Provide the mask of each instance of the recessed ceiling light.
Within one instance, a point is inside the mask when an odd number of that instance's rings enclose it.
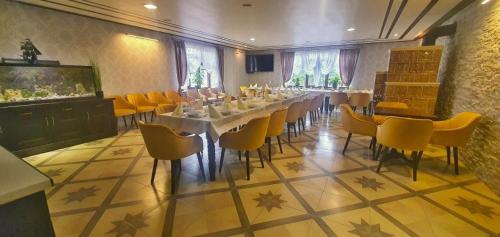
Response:
[[[354,29],[356,28],[350,27],[352,28],[348,28],[347,31],[351,32],[356,30]]]
[[[400,35],[396,33],[395,32],[394,37],[398,37]]]
[[[255,41],[255,38],[252,37],[251,39],[250,37],[250,41]]]
[[[489,0],[484,0],[480,3],[484,5],[485,4],[489,3],[491,1]]]
[[[245,3],[241,5],[244,7],[252,7],[253,5],[249,3]]]
[[[155,4],[151,3],[146,3],[148,4],[144,4],[144,7],[148,9],[153,10],[157,9],[157,6]]]

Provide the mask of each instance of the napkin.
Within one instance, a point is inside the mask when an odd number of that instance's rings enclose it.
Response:
[[[203,108],[203,100],[199,99],[197,99],[193,104],[194,109],[197,110],[202,110]]]
[[[224,103],[231,103],[231,97],[232,96],[228,95],[224,97]]]
[[[284,98],[280,90],[278,90],[277,93],[277,98],[281,100]]]
[[[264,98],[266,102],[271,102],[274,100],[268,95],[270,94],[264,94]]]
[[[183,111],[183,105],[180,103],[175,109],[172,114],[174,116],[182,116],[184,112]]]
[[[244,110],[248,109],[248,106],[245,104],[243,102],[240,97],[239,99],[238,97],[237,105],[238,103],[238,109],[240,110]]]
[[[221,118],[222,116],[222,114],[211,104],[208,105],[208,109],[209,117],[212,118]]]

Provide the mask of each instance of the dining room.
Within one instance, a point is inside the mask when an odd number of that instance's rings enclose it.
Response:
[[[0,5],[0,236],[246,236],[490,236],[500,236],[500,115],[497,102],[500,95],[500,0],[341,0],[279,1],[113,0],[4,0]]]

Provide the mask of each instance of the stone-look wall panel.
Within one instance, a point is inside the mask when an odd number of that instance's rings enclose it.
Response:
[[[488,4],[482,5],[477,0],[454,18],[458,23],[456,35],[438,40],[438,44],[445,44],[444,59],[447,63],[440,73],[442,84],[440,90],[440,99],[438,109],[442,117],[447,118],[464,111],[471,111],[481,113],[483,117],[467,146],[460,150],[460,160],[468,167],[474,171],[477,176],[488,184],[500,196],[500,80],[500,1],[492,1]]]

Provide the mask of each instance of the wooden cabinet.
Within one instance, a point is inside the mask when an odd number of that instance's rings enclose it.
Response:
[[[26,156],[61,148],[89,141],[116,135],[117,131],[116,119],[114,115],[111,99],[107,99],[88,98],[86,99],[72,99],[30,104],[22,103],[15,103],[0,106],[0,144],[12,152],[20,156]]]

